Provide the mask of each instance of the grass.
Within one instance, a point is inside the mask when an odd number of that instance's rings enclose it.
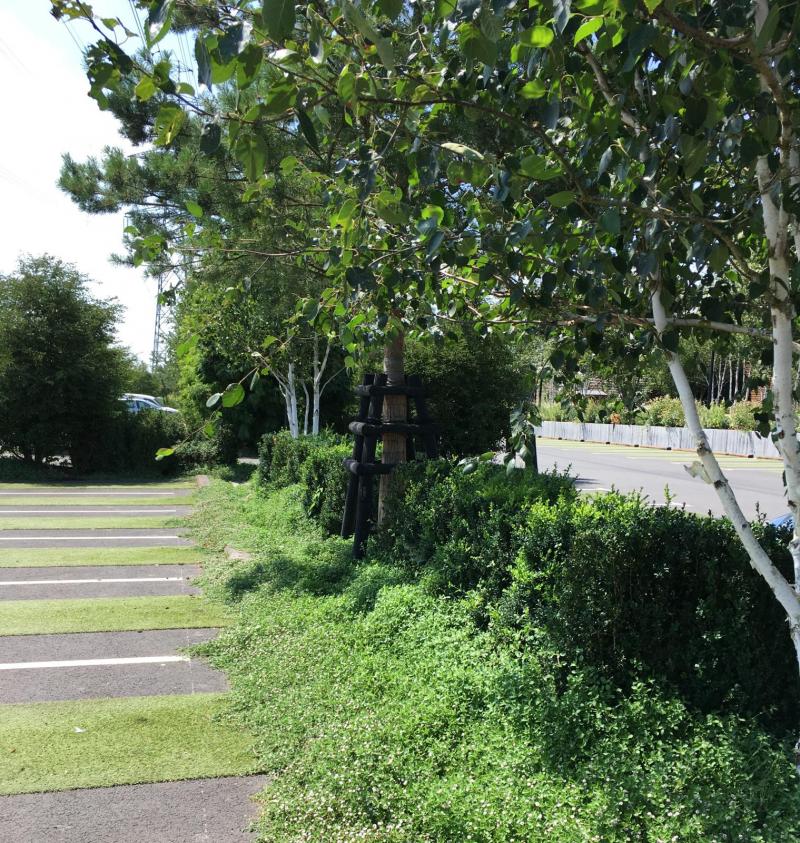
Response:
[[[577,840],[629,843],[657,840],[710,843],[732,840],[769,843],[800,840],[800,786],[787,750],[745,718],[701,714],[652,683],[635,681],[624,693],[582,666],[567,661],[534,629],[524,637],[497,612],[487,624],[482,592],[443,597],[395,567],[399,560],[370,558],[355,564],[344,541],[326,537],[303,513],[296,487],[261,496],[252,488],[215,483],[205,491],[192,521],[201,543],[214,550],[231,538],[254,558],[233,563],[217,553],[206,564],[208,587],[238,607],[233,623],[216,639],[198,648],[229,674],[232,710],[255,735],[259,766],[275,775],[261,800],[260,839],[278,843],[321,841],[387,843],[573,843]]]
[[[79,507],[110,506],[128,508],[150,507],[159,506],[163,507],[190,506],[194,504],[196,500],[194,495],[171,497],[113,497],[68,495],[40,496],[0,496],[0,509],[19,506],[30,506],[39,508],[52,506]]]
[[[224,696],[217,694],[186,695],[4,705],[0,706],[0,794],[15,794],[246,774],[254,771],[254,760],[248,748],[252,740],[246,733],[220,718]]]
[[[195,479],[180,478],[169,481],[133,480],[125,483],[117,482],[87,484],[68,481],[55,483],[0,482],[0,491],[5,492],[19,490],[51,490],[55,491],[76,490],[84,491],[91,490],[115,490],[122,491],[129,489],[173,490],[179,488],[196,488],[197,485]]]
[[[0,568],[28,567],[147,565],[170,564],[193,564],[201,562],[201,554],[195,547],[168,547],[76,548],[54,548],[10,549],[0,548]]]
[[[130,516],[113,515],[106,516],[0,516],[0,536],[4,530],[22,530],[101,529],[131,529],[164,528],[180,525],[180,519],[174,515]]]
[[[88,632],[216,627],[225,625],[229,619],[225,608],[199,597],[181,595],[173,596],[118,598],[38,600],[0,601],[0,635],[54,634]]]

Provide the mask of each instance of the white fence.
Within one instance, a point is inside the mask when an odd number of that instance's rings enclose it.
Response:
[[[543,437],[575,441],[597,442],[631,446],[648,447],[670,450],[694,450],[693,438],[687,428],[628,425],[595,424],[591,423],[544,421],[541,426],[536,428],[536,434]],[[756,433],[732,430],[705,429],[713,452],[751,457],[780,458],[772,439],[760,437]]]

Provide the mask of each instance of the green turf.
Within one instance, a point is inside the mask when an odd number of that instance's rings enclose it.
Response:
[[[135,489],[140,490],[150,489],[155,490],[173,490],[177,488],[196,488],[198,483],[193,479],[180,478],[172,481],[165,481],[151,482],[145,481],[125,483],[91,484],[81,484],[68,482],[58,483],[22,483],[0,482],[0,491],[11,491],[50,490],[62,492],[75,490],[84,491],[98,490],[98,494],[105,490],[115,490],[122,491]]]
[[[223,694],[186,695],[0,705],[0,795],[247,774],[254,771],[254,759],[249,747],[251,740],[246,733],[221,721],[218,716],[223,706]]]
[[[173,497],[113,497],[68,495],[38,496],[8,496],[0,495],[0,509],[21,506],[28,506],[40,508],[53,506],[76,507],[85,507],[108,506],[134,508],[160,506],[166,507],[191,506],[197,501],[194,495],[184,495]]]
[[[143,529],[152,528],[161,529],[179,525],[181,520],[174,515],[131,516],[120,515],[102,516],[62,516],[58,517],[48,516],[0,516],[0,537],[3,530],[45,530],[76,529],[86,530],[99,529]]]
[[[202,557],[195,547],[169,547],[73,548],[0,548],[0,568],[27,567],[126,565],[184,564],[200,563]]]
[[[226,624],[227,616],[224,608],[198,597],[181,595],[175,596],[81,599],[31,600],[0,601],[0,635],[13,635],[188,628],[218,627]]]

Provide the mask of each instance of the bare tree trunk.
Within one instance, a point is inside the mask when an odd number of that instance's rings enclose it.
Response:
[[[320,428],[320,411],[321,397],[325,389],[332,378],[323,383],[322,379],[327,367],[328,362],[331,349],[331,342],[327,341],[325,352],[321,360],[319,354],[319,344],[318,337],[315,333],[313,345],[313,377],[312,388],[313,402],[312,425],[312,435],[318,435]]]
[[[304,411],[304,423],[303,434],[308,436],[309,428],[310,400],[309,393],[305,381],[301,381],[301,385],[305,396]]]
[[[404,369],[404,336],[400,334],[384,349],[384,371],[387,376],[387,386],[397,386],[405,384]],[[396,464],[406,462],[406,434],[398,433],[384,433],[383,438],[382,463]],[[404,422],[408,419],[407,397],[403,395],[394,396],[388,395],[384,397],[383,410],[383,422]],[[382,475],[380,479],[377,524],[381,523],[385,515],[386,502],[392,490],[392,475]]]

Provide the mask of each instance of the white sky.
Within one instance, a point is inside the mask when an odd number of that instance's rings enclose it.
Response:
[[[139,270],[115,266],[109,262],[110,253],[122,253],[123,214],[92,216],[81,212],[57,186],[62,153],[68,152],[78,161],[100,153],[106,145],[131,148],[117,133],[115,119],[87,96],[88,83],[83,70],[81,53],[64,24],[51,17],[49,0],[0,0],[0,77],[3,91],[4,127],[0,135],[0,273],[12,272],[20,255],[48,253],[72,263],[94,281],[93,293],[100,298],[116,298],[126,309],[118,334],[119,341],[144,360],[149,360],[154,327],[156,283]],[[133,29],[130,4],[121,0],[97,0],[91,5],[106,16],[119,16]],[[84,45],[91,39],[85,24],[72,24],[74,34]]]

